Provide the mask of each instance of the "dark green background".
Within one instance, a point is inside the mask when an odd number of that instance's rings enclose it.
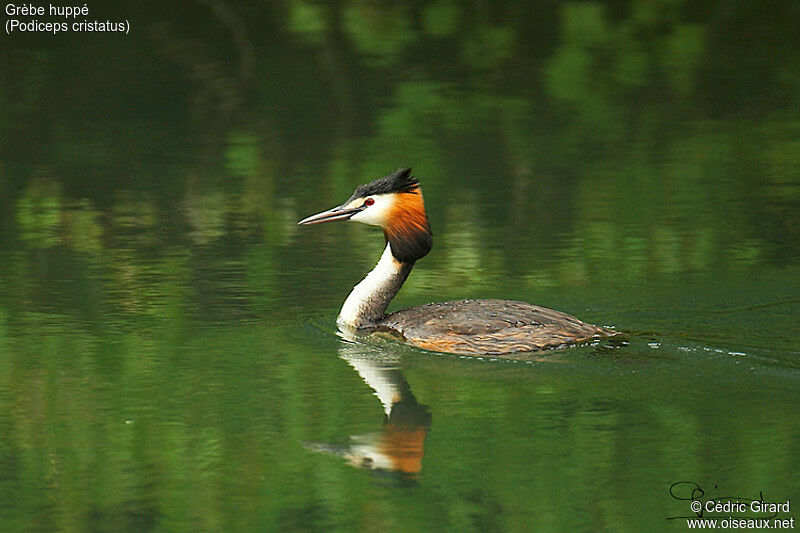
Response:
[[[664,518],[690,513],[667,493],[673,481],[696,480],[711,494],[800,502],[797,471],[800,466],[800,4],[794,1],[470,2],[206,2],[90,3],[90,19],[130,20],[131,34],[3,35],[0,47],[0,530],[287,530],[684,531],[686,524]],[[348,347],[336,336],[334,319],[348,291],[376,261],[384,244],[379,231],[353,223],[300,229],[295,221],[347,199],[355,185],[409,165],[422,182],[435,239],[433,251],[417,265],[394,307],[461,297],[497,297],[531,300],[625,332],[628,343],[556,351],[527,362],[461,359],[389,344],[371,348],[377,356],[402,357],[404,377],[433,417],[421,474],[415,481],[377,475],[303,448],[303,441],[337,442],[381,428],[383,408],[339,353]]]

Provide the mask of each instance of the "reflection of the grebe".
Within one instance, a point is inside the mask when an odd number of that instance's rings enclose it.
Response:
[[[343,457],[354,467],[398,473],[407,476],[415,477],[421,470],[425,439],[431,424],[431,416],[427,407],[417,402],[400,370],[399,357],[387,354],[378,347],[344,341],[339,349],[340,357],[349,363],[372,389],[383,405],[386,416],[380,431],[352,436],[350,445],[338,447],[322,443],[310,443],[305,445],[310,449]]]

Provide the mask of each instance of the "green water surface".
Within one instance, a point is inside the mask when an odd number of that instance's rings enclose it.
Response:
[[[781,501],[800,507],[800,55],[797,3],[659,1],[538,3],[368,2],[291,0],[267,3],[133,2],[90,6],[95,17],[131,20],[130,34],[5,35],[0,50],[0,531],[683,531],[690,504],[669,495],[673,482],[694,481],[706,494]],[[385,243],[379,229],[348,223],[298,228],[297,220],[346,200],[356,185],[409,165],[420,179],[434,234],[434,250],[417,264],[392,309],[462,297],[526,299],[623,332],[616,341],[502,360],[434,354],[391,342],[342,339],[333,323],[346,294],[377,260]],[[401,392],[385,407],[370,375]]]

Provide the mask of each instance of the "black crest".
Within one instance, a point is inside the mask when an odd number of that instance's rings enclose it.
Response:
[[[367,184],[359,185],[347,203],[355,199],[373,195],[403,192],[418,187],[419,183],[418,179],[411,175],[411,168],[399,169],[385,177],[377,179]]]

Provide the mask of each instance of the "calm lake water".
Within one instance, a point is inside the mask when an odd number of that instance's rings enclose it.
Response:
[[[131,34],[6,35],[0,53],[0,527],[7,531],[240,531],[269,530],[464,531],[684,531],[690,503],[670,496],[671,484],[691,480],[713,495],[763,499],[800,506],[800,56],[797,3],[637,2],[492,6],[445,1],[382,4],[343,2],[331,7],[299,0],[244,7],[219,2],[91,6],[94,18],[130,19]],[[434,249],[415,268],[392,308],[465,297],[516,298],[562,310],[624,333],[612,342],[503,359],[440,355],[389,342],[342,339],[333,322],[348,291],[376,262],[384,245],[380,231],[353,223],[298,229],[297,220],[346,200],[355,186],[401,167],[411,165],[421,181],[434,234]]]

